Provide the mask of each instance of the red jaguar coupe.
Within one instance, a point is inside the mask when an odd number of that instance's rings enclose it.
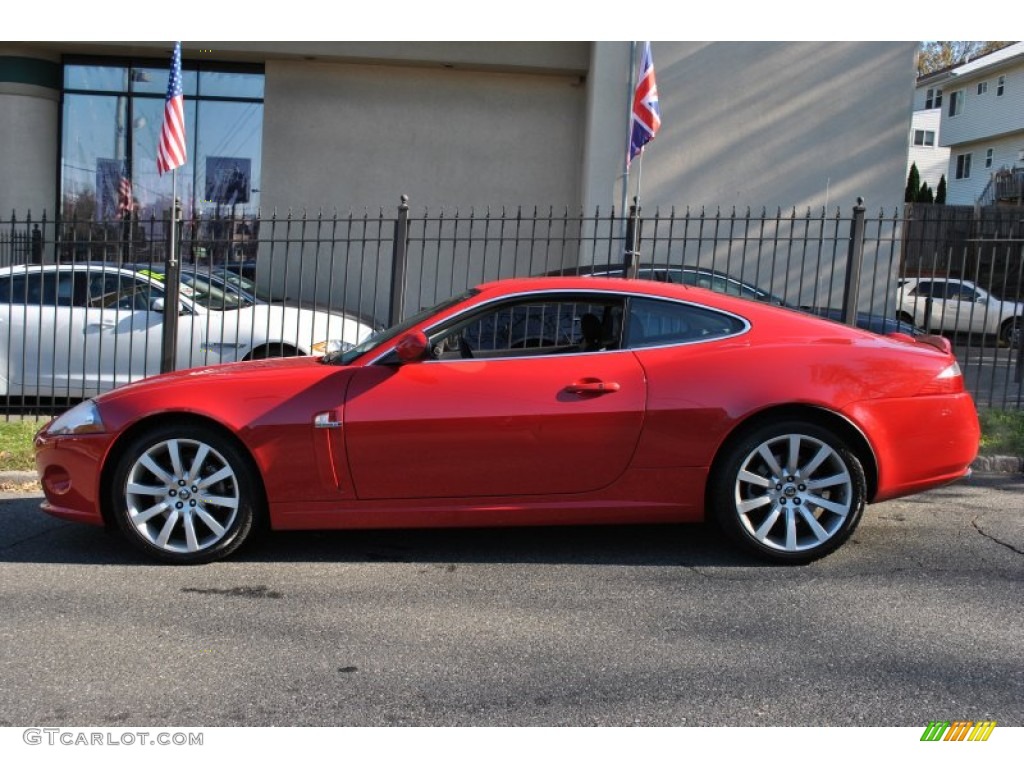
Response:
[[[880,336],[809,315],[687,286],[634,280],[560,277],[507,280],[483,285],[418,314],[341,354],[237,363],[175,372],[128,385],[77,405],[45,426],[36,437],[37,464],[45,494],[44,510],[58,517],[116,528],[148,554],[175,563],[202,563],[226,557],[258,530],[648,523],[676,523],[713,518],[737,543],[770,560],[802,564],[831,552],[851,536],[867,504],[921,491],[964,477],[979,445],[977,413],[947,341],[937,337]]]

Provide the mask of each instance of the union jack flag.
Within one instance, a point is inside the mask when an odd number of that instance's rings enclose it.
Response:
[[[640,154],[646,144],[653,139],[661,125],[659,102],[650,42],[645,40],[643,48],[638,80],[634,94],[632,110],[629,161]]]
[[[173,51],[161,133],[157,150],[157,170],[160,175],[183,165],[186,161],[186,144],[181,66],[181,43],[177,42]]]

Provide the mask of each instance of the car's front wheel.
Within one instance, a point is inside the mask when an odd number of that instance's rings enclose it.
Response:
[[[196,564],[223,558],[233,552],[248,539],[263,508],[258,478],[251,459],[237,443],[214,429],[199,425],[174,425],[168,424],[136,437],[120,453],[109,492],[112,512],[118,526],[131,542],[151,556],[170,562]]]
[[[1024,321],[1019,317],[1013,317],[1003,322],[1000,328],[999,335],[999,340],[1002,345],[1016,348],[1021,342],[1022,331],[1024,331]]]
[[[829,430],[801,421],[788,421],[752,430],[731,446],[712,479],[711,511],[720,527],[732,538],[748,549],[770,560],[788,563],[807,563],[830,553],[850,537],[862,516],[866,497],[866,480],[862,464],[845,443]]]

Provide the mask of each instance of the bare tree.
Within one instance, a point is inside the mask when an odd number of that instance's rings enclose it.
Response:
[[[962,64],[979,57],[994,52],[1012,43],[1007,41],[923,41],[918,58],[918,74],[923,75]]]

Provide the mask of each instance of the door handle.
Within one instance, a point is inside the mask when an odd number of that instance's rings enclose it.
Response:
[[[574,394],[582,394],[597,395],[617,392],[622,388],[618,382],[607,382],[596,380],[582,380],[569,385],[564,389],[568,392]]]
[[[113,321],[103,321],[99,323],[91,323],[86,326],[86,330],[97,330],[112,329],[116,327],[116,323]]]

